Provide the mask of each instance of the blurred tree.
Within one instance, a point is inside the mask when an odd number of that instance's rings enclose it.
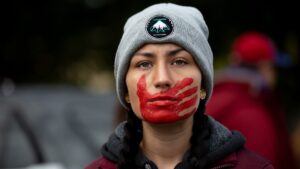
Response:
[[[97,65],[93,70],[82,70],[85,71],[93,71],[97,72],[113,70],[113,59],[122,31],[122,26],[127,17],[153,3],[164,2],[160,0],[151,1],[147,0],[142,1],[136,0],[130,0],[126,1],[118,0],[46,0],[42,1],[34,0],[25,1],[21,0],[14,0],[12,1],[3,1],[1,5],[1,11],[3,12],[0,54],[0,78],[8,77],[19,83],[68,83],[75,84],[79,79],[72,79],[67,74],[79,72],[74,65],[82,64],[89,65],[91,61]],[[216,59],[217,66],[224,64],[224,59],[227,54],[233,37],[246,30],[250,29],[264,32],[271,36],[277,43],[278,48],[291,56],[294,64],[298,66],[299,30],[300,30],[293,20],[297,13],[295,2],[291,0],[280,2],[268,0],[263,1],[257,0],[232,0],[228,1],[222,0],[209,0],[195,1],[171,0],[171,2],[187,5],[192,5],[198,7],[206,17],[207,22],[210,28],[210,42],[214,52]]]

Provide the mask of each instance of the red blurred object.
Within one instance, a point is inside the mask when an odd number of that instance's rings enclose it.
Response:
[[[233,55],[235,59],[238,59],[247,64],[256,64],[262,61],[270,61],[274,63],[275,62],[276,50],[274,46],[272,41],[266,36],[258,32],[250,31],[252,32],[247,32],[238,37],[234,42],[233,47]]]

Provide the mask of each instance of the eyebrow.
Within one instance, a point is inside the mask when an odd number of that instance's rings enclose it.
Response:
[[[182,51],[186,51],[182,48],[177,48],[177,49],[170,51],[166,54],[169,56],[173,56]]]
[[[186,51],[182,48],[177,48],[177,49],[169,51],[165,54],[168,56],[174,56],[178,53],[182,51]],[[148,57],[152,57],[155,55],[151,52],[146,52],[148,51],[144,52],[138,52],[133,55],[138,55]]]

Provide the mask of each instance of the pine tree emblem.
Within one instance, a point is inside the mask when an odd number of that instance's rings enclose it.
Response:
[[[171,29],[161,20],[167,20],[165,19],[157,19],[157,22],[151,27],[150,31],[153,32],[159,33],[161,32],[165,32]]]
[[[171,20],[165,16],[163,16],[159,15],[161,16],[156,16],[150,19],[147,24],[146,27],[146,31],[147,29],[148,34],[155,38],[161,38],[165,37],[169,35],[173,32],[173,24]]]

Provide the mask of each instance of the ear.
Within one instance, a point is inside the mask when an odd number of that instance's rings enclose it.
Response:
[[[130,104],[130,100],[129,95],[127,92],[125,95],[125,101]]]
[[[206,91],[204,89],[200,89],[200,91],[199,96],[201,100],[204,100],[206,97]]]

